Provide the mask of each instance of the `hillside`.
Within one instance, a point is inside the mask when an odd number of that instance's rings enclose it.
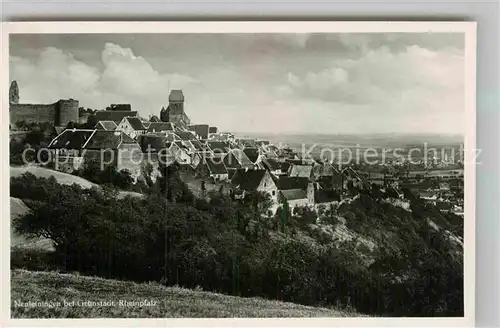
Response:
[[[38,238],[30,239],[18,234],[14,232],[12,222],[13,220],[26,214],[30,211],[29,207],[21,200],[17,198],[10,197],[11,225],[10,229],[11,233],[11,247],[19,247],[23,248],[34,249],[53,250],[52,242],[48,239],[44,238]]]
[[[75,318],[93,318],[106,317],[123,318],[140,317],[144,318],[205,317],[332,317],[359,316],[351,312],[343,312],[330,309],[304,306],[286,302],[273,301],[256,298],[244,298],[174,287],[165,287],[156,283],[136,283],[52,272],[35,272],[17,269],[11,272],[11,306],[13,318],[38,318],[42,317]],[[40,301],[45,300],[52,302],[53,307],[26,307],[16,306],[16,302]],[[98,302],[111,302],[106,306],[77,306],[76,300]],[[150,306],[127,306],[119,300],[127,302],[151,301]],[[63,306],[63,301],[70,302],[75,299],[75,306]],[[59,307],[57,302],[62,303]]]
[[[56,179],[58,183],[65,185],[70,185],[75,184],[79,185],[82,189],[87,189],[100,186],[80,177],[66,173],[53,170],[37,166],[10,166],[10,177],[17,177],[22,175],[25,173],[30,173],[40,178],[48,178],[52,176]],[[129,191],[119,191],[118,197],[121,198],[128,196],[132,196],[141,197],[142,195],[138,193]]]

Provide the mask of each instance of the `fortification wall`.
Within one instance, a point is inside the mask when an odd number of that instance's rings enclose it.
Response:
[[[12,125],[13,125],[19,121],[25,121],[29,123],[48,122],[54,125],[56,115],[57,107],[57,103],[53,104],[10,104],[10,121]]]
[[[47,122],[56,126],[65,126],[70,122],[79,122],[79,117],[78,110],[79,102],[76,100],[69,99],[71,100],[60,100],[53,104],[10,104],[10,122],[13,126],[17,121],[25,121],[29,123],[38,123]]]
[[[57,115],[55,125],[60,126],[66,126],[70,121],[75,123],[79,122],[79,111],[78,113],[79,102],[76,100],[70,99],[68,100],[59,100],[57,104],[58,104],[58,108],[59,112],[55,114]]]

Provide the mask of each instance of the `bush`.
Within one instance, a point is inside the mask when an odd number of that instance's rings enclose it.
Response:
[[[23,269],[35,271],[50,271],[59,269],[55,261],[53,253],[44,250],[34,249],[27,249],[19,247],[15,247],[11,249],[11,269]]]
[[[43,236],[51,239],[55,245],[55,257],[48,259],[42,255],[32,263],[26,260],[32,255],[13,254],[15,267],[31,266],[44,269],[44,265],[56,264],[63,270],[114,278],[142,281],[156,280],[168,285],[175,285],[244,296],[258,296],[311,305],[333,305],[352,306],[361,312],[383,315],[414,316],[440,315],[459,316],[463,314],[463,280],[461,259],[456,259],[457,250],[441,235],[432,231],[425,220],[415,220],[412,214],[388,204],[378,203],[367,195],[349,204],[324,209],[323,215],[344,216],[349,227],[367,237],[378,238],[377,230],[392,232],[394,240],[387,241],[401,244],[384,253],[384,248],[373,253],[374,263],[369,266],[360,254],[367,251],[356,247],[356,241],[344,242],[334,241],[318,231],[319,227],[312,225],[307,228],[298,223],[314,219],[316,214],[308,208],[299,208],[293,216],[289,208],[279,208],[276,217],[266,216],[266,197],[256,194],[241,202],[215,192],[207,199],[194,199],[174,168],[166,170],[157,191],[144,198],[116,198],[116,189],[84,190],[77,186],[58,185],[54,179],[40,179],[28,174],[11,179],[11,196],[32,199],[32,212],[12,223],[17,232]],[[423,214],[438,213],[422,207]],[[444,214],[439,220],[450,220]]]

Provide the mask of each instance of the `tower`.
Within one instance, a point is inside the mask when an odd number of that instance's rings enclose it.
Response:
[[[10,86],[9,93],[9,103],[12,104],[18,104],[19,102],[19,89],[18,85],[16,81],[13,81]]]
[[[170,122],[182,128],[186,128],[190,123],[189,117],[185,114],[184,109],[184,96],[182,90],[171,90],[169,97],[169,104],[166,110],[163,106],[161,111],[160,116],[161,121],[166,122]]]

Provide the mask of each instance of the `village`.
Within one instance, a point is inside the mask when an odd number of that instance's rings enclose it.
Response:
[[[128,104],[115,104],[91,114],[78,110],[78,102],[72,99],[51,105],[19,105],[18,87],[14,81],[10,91],[11,113],[11,124],[20,119],[26,122],[50,122],[58,134],[48,145],[53,168],[70,174],[92,160],[114,166],[117,171],[127,170],[135,180],[143,178],[146,170],[153,181],[160,175],[159,164],[178,165],[183,180],[197,197],[202,197],[212,191],[223,192],[235,198],[245,198],[246,193],[254,191],[267,193],[276,207],[286,201],[291,208],[304,206],[315,208],[355,197],[359,191],[376,189],[401,200],[405,198],[405,190],[436,206],[443,212],[452,212],[463,217],[463,171],[450,169],[442,162],[433,170],[402,170],[404,163],[389,161],[381,174],[380,169],[371,169],[369,165],[343,165],[311,156],[307,157],[285,145],[275,145],[265,140],[238,137],[209,124],[192,124],[184,108],[185,98],[182,90],[170,90],[167,108],[163,107],[159,114],[144,118]],[[91,115],[96,124],[91,128],[70,127],[77,116],[79,123],[89,122]],[[35,109],[33,113],[18,113],[26,108]],[[52,114],[39,112],[53,110]],[[72,105],[64,107],[60,103]]]

